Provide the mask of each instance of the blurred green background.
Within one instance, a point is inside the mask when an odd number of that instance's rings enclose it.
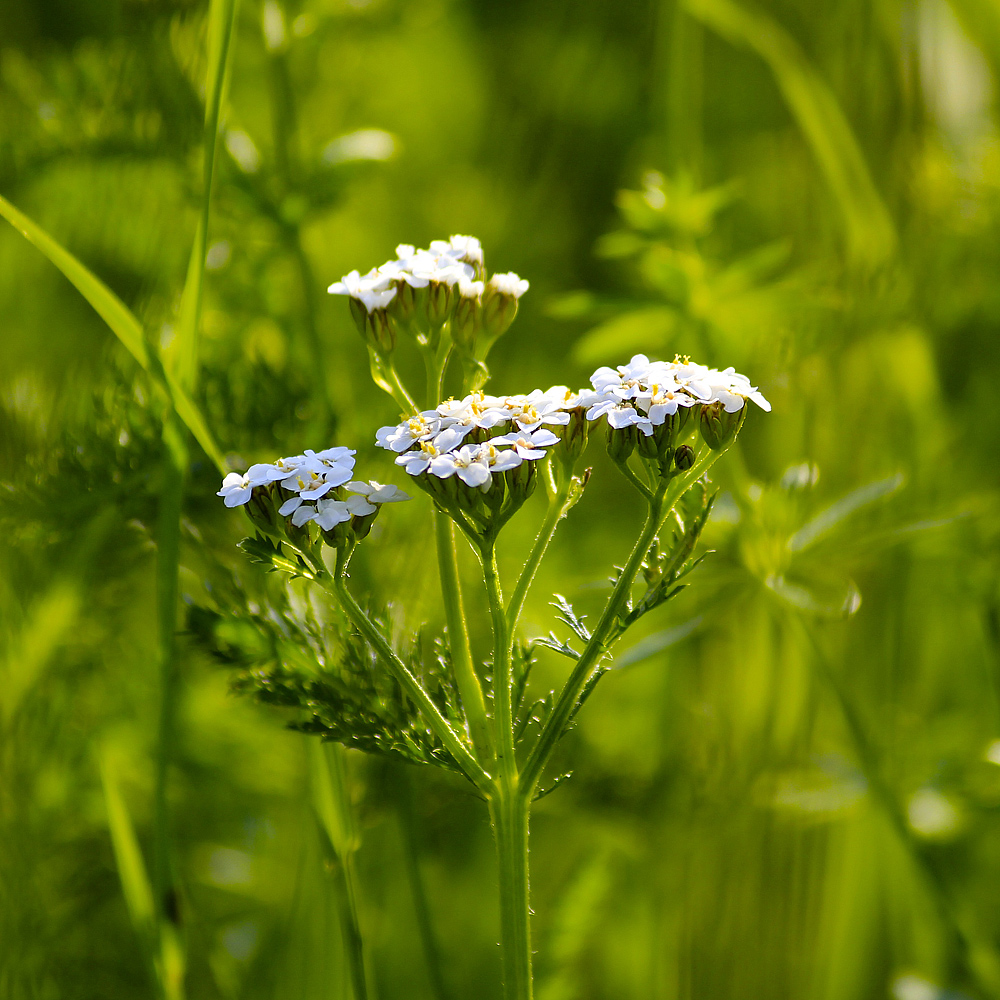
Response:
[[[235,465],[341,442],[359,447],[358,471],[405,485],[372,438],[397,412],[368,380],[366,354],[343,302],[322,290],[347,270],[380,264],[396,246],[467,232],[482,238],[490,270],[515,270],[532,282],[516,323],[493,355],[493,391],[584,383],[595,365],[678,352],[745,372],[775,406],[750,415],[738,446],[712,475],[721,492],[694,585],[630,636],[559,755],[574,777],[535,809],[531,858],[538,998],[918,1000],[1000,997],[1000,404],[1000,158],[996,96],[1000,57],[1000,6],[992,0],[739,1],[245,0],[239,7],[210,222],[197,399]],[[160,430],[149,381],[73,287],[6,222],[0,250],[0,994],[10,1000],[155,996],[118,876],[101,773],[113,778],[147,861],[151,853],[159,688],[154,538],[162,483]],[[169,352],[201,200],[207,4],[179,0],[0,0],[0,191],[108,282]],[[284,728],[280,713],[229,693],[231,675],[183,625],[178,714],[169,798],[189,997],[349,999],[336,887],[309,792],[309,740]],[[349,752],[338,756],[355,807],[358,916],[379,998],[500,997],[494,862],[485,811],[457,779]],[[594,446],[594,480],[559,536],[524,616],[529,636],[555,626],[547,595],[559,590],[592,614],[639,527],[640,509]],[[184,609],[218,605],[264,586],[236,546],[245,522],[218,501],[216,470],[193,447],[183,506],[180,596]],[[398,626],[440,621],[427,501],[387,511],[355,562],[354,587],[392,602]],[[508,575],[543,512],[538,497],[505,534]],[[490,627],[469,555],[467,596],[477,651],[487,656]],[[566,663],[546,653],[538,671],[554,684]]]

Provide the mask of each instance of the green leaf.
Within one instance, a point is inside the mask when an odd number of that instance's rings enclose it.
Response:
[[[766,586],[785,602],[796,609],[829,618],[851,617],[861,606],[861,594],[854,582],[849,579],[838,581],[825,581],[811,580],[807,583],[800,581],[792,581],[781,575],[773,575],[765,581]]]
[[[149,372],[171,402],[178,415],[219,470],[225,472],[225,461],[196,405],[169,372],[164,371],[159,359],[150,352],[142,326],[136,317],[104,283],[33,221],[0,195],[0,215],[8,220],[22,235],[45,255],[80,292],[144,369]]]
[[[703,620],[703,616],[698,616],[684,623],[652,634],[634,644],[615,660],[614,669],[620,670],[624,668],[641,662],[668,649],[690,635],[699,627]]]
[[[896,246],[896,235],[891,218],[875,186],[859,146],[833,92],[811,65],[795,40],[775,21],[763,12],[725,0],[684,0],[684,7],[690,14],[734,44],[751,48],[768,64],[839,205],[845,224],[848,250],[855,263],[877,265],[889,258]]]
[[[175,337],[165,353],[168,368],[188,391],[196,384],[198,355],[197,345],[207,247],[207,237],[219,128],[220,111],[225,95],[232,38],[238,0],[211,0],[209,15],[209,51],[204,132],[203,187],[200,213],[181,299],[179,320]]]
[[[152,888],[130,816],[120,791],[110,751],[106,749],[102,752],[100,765],[109,827],[117,867],[126,903],[133,927],[148,946],[151,942],[155,926],[155,911]]]
[[[827,508],[808,522],[787,541],[787,548],[793,552],[800,552],[814,544],[825,536],[847,517],[862,507],[894,492],[902,486],[904,479],[902,473],[891,477],[868,484],[851,492]]]

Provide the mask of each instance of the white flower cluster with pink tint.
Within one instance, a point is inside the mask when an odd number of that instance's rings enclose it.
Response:
[[[278,510],[280,516],[289,516],[296,527],[315,520],[325,531],[354,516],[374,513],[381,504],[406,500],[411,498],[397,487],[352,480],[356,451],[345,447],[336,447],[317,452],[308,449],[302,454],[280,459],[273,463],[254,465],[244,474],[234,472],[227,475],[217,495],[222,496],[227,507],[241,506],[249,502],[255,488],[277,484],[284,498]]]
[[[611,428],[620,429],[633,424],[647,436],[680,408],[719,403],[726,412],[739,412],[749,399],[766,411],[770,411],[771,405],[750,381],[730,367],[722,371],[677,358],[673,362],[651,361],[642,354],[634,356],[626,366],[600,368],[590,377],[594,392],[581,396],[581,404],[587,406],[587,418],[592,421],[604,416]]]
[[[479,298],[489,285],[503,295],[519,298],[528,288],[528,282],[511,273],[494,275],[488,282],[477,278],[483,271],[483,251],[479,240],[472,236],[452,235],[449,240],[434,240],[427,249],[417,249],[412,245],[402,244],[396,247],[397,258],[374,268],[363,276],[356,269],[328,288],[331,294],[347,295],[362,302],[369,313],[388,306],[404,283],[414,288],[425,288],[433,282],[457,288],[459,295],[466,298]]]
[[[500,397],[474,392],[460,400],[447,400],[434,409],[414,414],[395,427],[382,427],[376,434],[377,445],[397,453],[396,463],[412,476],[428,474],[444,479],[456,476],[468,486],[488,492],[493,475],[545,457],[546,450],[560,439],[550,428],[569,424],[571,410],[580,405],[578,395],[561,385],[545,391],[536,390],[529,394]]]

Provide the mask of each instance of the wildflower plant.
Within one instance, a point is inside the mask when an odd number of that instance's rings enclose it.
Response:
[[[713,502],[706,473],[736,439],[751,401],[765,411],[771,406],[744,375],[683,360],[654,361],[640,354],[618,368],[600,367],[583,390],[561,386],[504,396],[486,393],[488,351],[512,323],[528,283],[512,273],[487,275],[480,241],[463,235],[419,249],[401,244],[396,258],[363,275],[354,270],[328,290],[344,296],[368,349],[373,380],[401,407],[401,422],[376,430],[376,443],[412,485],[430,498],[447,631],[395,643],[379,609],[365,609],[348,586],[351,558],[385,505],[411,499],[400,487],[355,478],[355,450],[340,445],[287,457],[226,476],[219,493],[227,507],[242,507],[256,530],[242,545],[252,559],[292,578],[304,578],[333,597],[331,620],[344,616],[335,640],[294,620],[259,616],[255,627],[274,638],[266,664],[247,663],[241,685],[266,701],[305,710],[297,727],[351,747],[457,771],[468,780],[488,805],[498,856],[504,989],[509,1000],[526,1000],[532,993],[528,874],[528,830],[531,804],[561,781],[546,775],[554,750],[602,676],[615,644],[639,619],[677,595],[700,560],[696,547]],[[613,577],[611,593],[592,628],[561,595],[554,598],[559,622],[571,634],[526,641],[519,638],[519,621],[530,587],[559,523],[582,496],[592,471],[582,466],[587,446],[599,438],[624,479],[643,499],[647,512],[633,548]],[[493,647],[489,664],[474,662],[463,605],[456,551],[456,527],[478,557],[491,616]],[[497,537],[541,484],[548,498],[547,514],[506,599],[496,559]],[[532,701],[527,694],[535,647],[551,647],[572,662],[561,688]],[[420,396],[402,383],[393,361],[398,343],[410,340],[425,359],[426,383]],[[445,372],[453,362],[461,369],[463,397],[442,400]],[[295,648],[309,650],[327,642],[318,671],[299,671]]]

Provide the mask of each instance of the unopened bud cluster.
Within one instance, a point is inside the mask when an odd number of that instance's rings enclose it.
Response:
[[[234,472],[226,475],[219,493],[227,507],[244,506],[251,520],[262,532],[273,537],[295,537],[309,522],[315,522],[328,543],[339,544],[349,529],[357,539],[367,535],[382,504],[409,500],[409,496],[395,486],[352,480],[356,451],[343,447],[334,447],[318,452],[307,450],[301,454],[251,466],[245,474]]]

